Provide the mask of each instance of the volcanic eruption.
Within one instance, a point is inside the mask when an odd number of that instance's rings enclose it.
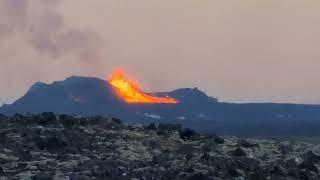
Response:
[[[132,80],[128,79],[123,69],[119,68],[113,71],[109,80],[109,82],[113,87],[113,88],[118,96],[126,102],[129,103],[140,103],[157,104],[161,103],[162,104],[175,104],[179,102],[175,99],[170,97],[161,97],[153,96],[142,91],[138,83]]]

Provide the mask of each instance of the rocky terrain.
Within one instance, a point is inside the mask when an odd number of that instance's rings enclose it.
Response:
[[[16,115],[9,117],[0,114],[0,179],[32,179],[36,180],[65,179],[78,180],[97,179],[142,180],[168,180],[172,179],[185,180],[260,180],[296,180],[300,179],[311,180],[320,180],[320,146],[315,144],[282,142],[274,139],[264,140],[260,139],[242,139],[234,137],[225,137],[201,135],[190,129],[182,129],[181,126],[172,124],[129,125],[118,119],[108,119],[101,117],[84,118],[65,115],[57,115],[50,113],[44,113],[37,115]]]

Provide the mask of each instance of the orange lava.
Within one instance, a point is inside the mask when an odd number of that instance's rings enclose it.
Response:
[[[126,78],[126,76],[123,70],[121,69],[117,69],[112,72],[111,79],[110,77],[109,82],[113,87],[118,96],[122,98],[125,102],[130,103],[153,103],[157,104],[161,103],[166,104],[175,104],[179,102],[173,98],[167,97],[158,97],[150,95],[145,93],[141,90],[139,85],[135,82]]]

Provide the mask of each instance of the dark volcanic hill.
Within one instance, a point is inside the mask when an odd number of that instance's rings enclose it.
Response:
[[[105,81],[97,78],[85,77],[70,77],[63,81],[55,82],[51,84],[39,83],[34,84],[26,94],[11,105],[4,105],[0,110],[0,112],[5,114],[24,113],[32,113],[51,112],[87,116],[100,115],[110,117],[116,117],[124,119],[129,122],[138,122],[142,123],[157,122],[161,122],[180,123],[187,127],[191,127],[204,132],[213,132],[221,134],[228,134],[250,136],[286,137],[297,136],[316,136],[320,135],[320,105],[279,104],[265,103],[243,104],[221,103],[196,88],[192,89],[188,88],[175,90],[170,92],[152,93],[162,96],[170,96],[179,100],[180,104],[128,104],[122,101],[113,91],[112,87]]]

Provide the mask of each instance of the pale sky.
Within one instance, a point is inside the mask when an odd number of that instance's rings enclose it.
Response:
[[[119,66],[125,67],[134,78],[140,81],[143,88],[148,91],[166,91],[184,87],[197,87],[222,101],[235,102],[279,102],[320,104],[320,0],[314,0],[124,0],[0,0],[0,103],[9,103],[24,94],[34,82],[41,81],[50,83],[74,75],[99,77],[106,79],[112,68]]]

